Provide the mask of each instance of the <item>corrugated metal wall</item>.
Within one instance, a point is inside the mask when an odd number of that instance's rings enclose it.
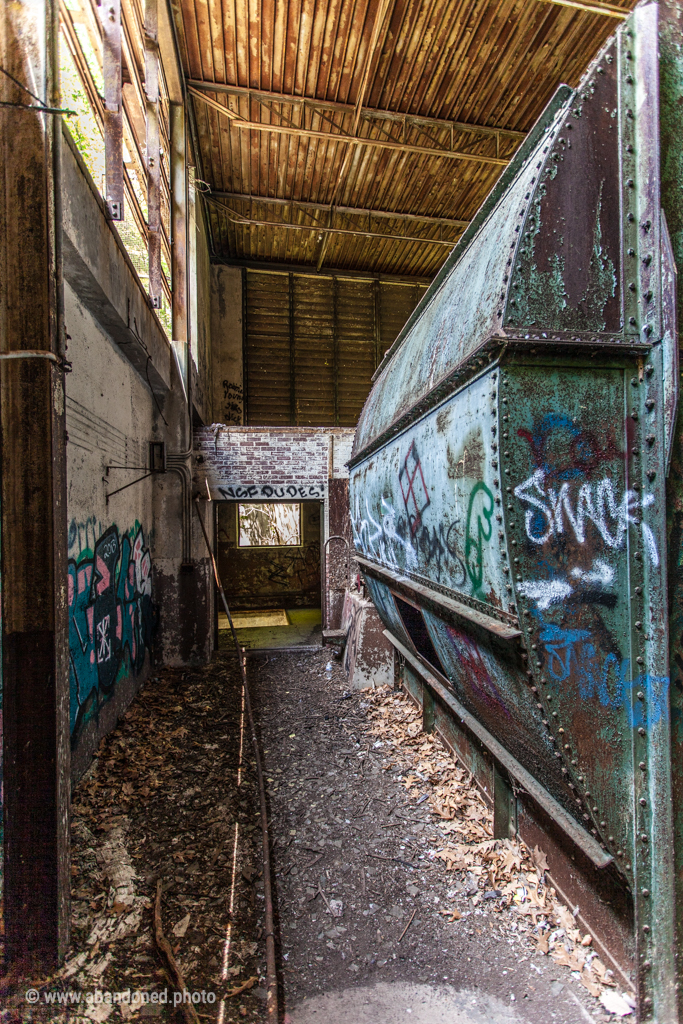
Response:
[[[246,275],[245,388],[246,399],[245,422],[250,425],[354,426],[371,387],[371,376],[428,286],[424,285],[333,277],[323,277],[249,270]]]

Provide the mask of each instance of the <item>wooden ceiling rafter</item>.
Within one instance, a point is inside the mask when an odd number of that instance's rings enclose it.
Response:
[[[237,113],[193,88],[189,88],[188,93],[230,120],[233,127],[239,130],[259,131],[268,134],[292,135],[308,139],[315,139],[350,146],[363,146],[396,150],[403,153],[410,153],[456,160],[467,160],[504,167],[509,163],[508,159],[493,155],[470,153],[463,150],[420,146],[397,140],[392,140],[348,134],[341,131],[337,133],[319,131],[296,126],[290,123],[284,124],[277,124],[247,120]],[[340,173],[335,193],[339,191],[344,175]]]
[[[355,110],[353,105],[307,96],[291,95],[215,82],[187,79],[186,84],[189,88],[203,92],[231,95],[265,103],[275,103],[294,106],[302,105],[313,110],[337,111],[345,115]],[[397,123],[442,129],[451,129],[460,132],[492,137],[500,136],[520,141],[526,137],[526,132],[508,128],[430,117],[408,112],[362,107],[361,117],[366,120],[386,120]]]
[[[427,244],[425,237],[438,236],[438,221],[469,221],[560,81],[573,85],[635,0],[387,0],[270,0],[173,0],[185,76],[193,93],[191,104],[207,181],[233,211],[259,222],[247,225],[214,203],[206,205],[218,255],[234,260],[274,262],[315,270],[323,245],[325,267],[344,272],[365,271],[430,277],[443,263],[446,245]],[[322,244],[310,226],[314,219],[325,227]],[[457,232],[444,224],[440,242]],[[443,157],[453,148],[459,157]]]
[[[367,208],[359,208],[340,205],[334,205],[334,211],[341,214],[383,219],[392,219],[422,222],[463,229],[469,225],[469,220],[452,219],[419,214],[407,213]],[[308,210],[329,211],[329,204],[248,194],[212,190],[211,195],[217,199],[266,204]]]
[[[305,231],[322,235],[344,235],[388,241],[405,242],[434,245],[444,247],[450,250],[454,245],[464,228],[458,228],[458,237],[446,240],[432,237],[408,236],[386,232],[379,232],[357,228],[345,228],[314,223],[308,224],[277,220],[270,220],[245,216],[223,204],[219,198],[211,194],[203,194],[206,201],[218,203],[223,211],[237,226],[251,226],[275,228],[284,230]]]

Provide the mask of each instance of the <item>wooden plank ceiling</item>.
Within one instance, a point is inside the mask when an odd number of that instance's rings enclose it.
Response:
[[[214,255],[228,260],[426,277],[434,274],[559,83],[576,84],[583,70],[634,2],[607,3],[560,0],[172,0],[200,158],[197,174],[211,187],[207,198]]]

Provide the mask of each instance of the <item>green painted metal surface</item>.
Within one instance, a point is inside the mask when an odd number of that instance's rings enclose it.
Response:
[[[681,312],[675,265],[683,260],[683,17],[679,3],[642,3],[603,49],[575,91],[561,91],[422,303],[381,371],[361,417],[351,464],[350,498],[355,545],[374,601],[389,631],[446,682],[454,697],[574,820],[566,840],[604,865],[591,881],[596,904],[608,890],[619,893],[640,1021],[680,1022],[679,954],[683,949],[683,422],[678,410],[679,381],[677,319]]]

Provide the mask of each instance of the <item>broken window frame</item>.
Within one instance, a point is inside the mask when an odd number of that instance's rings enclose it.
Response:
[[[299,502],[274,501],[276,502],[237,502],[235,506],[236,522],[236,545],[239,550],[276,550],[302,548],[304,544],[303,533],[303,504]],[[240,508],[259,506],[268,507],[276,505],[284,505],[298,507],[298,542],[293,544],[257,544],[241,542],[240,513]]]
[[[149,210],[145,211],[136,192],[129,168],[136,171],[138,190],[143,191],[148,205],[149,193],[146,161],[147,125],[145,82],[145,26],[142,0],[120,0],[121,103],[122,149],[128,152],[129,159],[125,162],[121,153],[123,194],[122,219],[112,221],[127,249],[124,223],[132,221],[149,256],[150,246]],[[76,27],[83,24],[90,45],[99,62],[98,68],[103,77],[103,34],[100,11],[106,9],[94,0],[60,0],[60,43],[67,47],[91,110],[103,139],[107,139],[105,124],[107,117],[104,98],[100,92]],[[162,60],[157,46],[159,144],[162,155],[159,164],[159,203],[157,255],[161,305],[151,301],[170,340],[172,303],[171,274],[172,263],[170,230],[172,198],[170,184],[170,99]],[[149,269],[141,268],[139,257],[133,261],[144,289],[150,298]],[[95,181],[96,186],[104,198],[105,182]]]

